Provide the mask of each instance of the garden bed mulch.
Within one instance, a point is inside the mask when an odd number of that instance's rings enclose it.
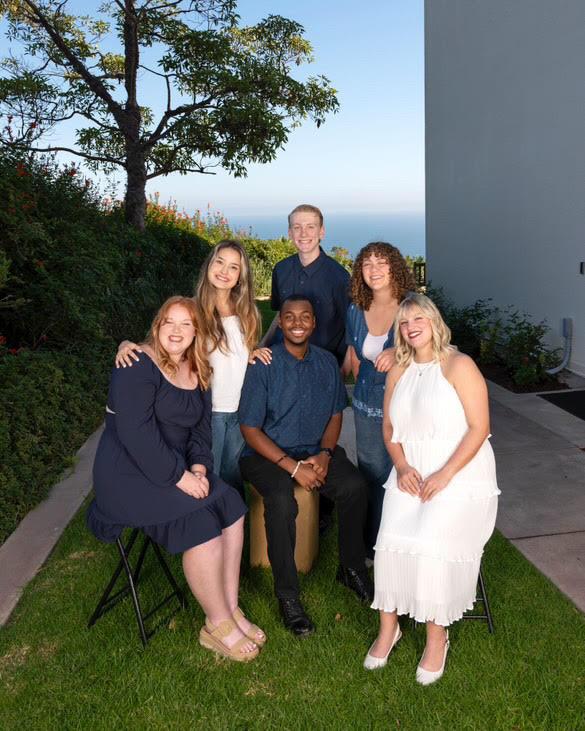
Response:
[[[540,397],[569,413],[585,421],[585,390],[575,390],[569,393],[547,394],[541,394]]]
[[[504,366],[490,364],[486,365],[479,364],[479,367],[484,377],[504,388],[515,393],[538,393],[548,391],[566,390],[571,387],[563,382],[552,376],[539,383],[525,386],[519,386],[513,382],[509,374]]]

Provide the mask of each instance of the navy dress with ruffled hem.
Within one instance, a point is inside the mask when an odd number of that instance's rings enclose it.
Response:
[[[87,525],[98,539],[105,542],[114,542],[125,527],[139,527],[155,541],[172,553],[179,553],[215,538],[246,513],[246,507],[238,492],[213,473],[213,460],[211,450],[211,393],[200,389],[182,389],[169,382],[149,356],[143,353],[137,363],[130,368],[114,369],[111,376],[105,427],[97,451],[93,470],[95,498],[88,508]],[[175,486],[185,471],[193,464],[205,464],[210,485],[208,497],[201,499],[193,498]]]

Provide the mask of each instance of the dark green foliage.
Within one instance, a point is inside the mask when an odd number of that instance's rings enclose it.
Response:
[[[104,352],[89,347],[85,356],[66,353],[23,351],[16,355],[0,356],[0,464],[0,543],[5,539],[29,510],[45,497],[49,489],[59,478],[64,468],[71,464],[71,457],[85,439],[99,424],[103,417],[108,377],[111,363],[111,348]]]
[[[255,238],[246,237],[239,239],[250,257],[254,280],[255,296],[269,296],[271,292],[272,270],[278,262],[296,252],[294,245],[285,238],[274,240],[262,240]]]
[[[44,497],[77,450],[102,419],[108,378],[116,345],[122,338],[143,339],[154,313],[166,297],[173,294],[192,294],[195,276],[208,249],[208,242],[186,227],[179,228],[153,212],[142,235],[126,224],[119,211],[104,212],[91,186],[85,184],[75,168],[59,169],[50,162],[33,163],[4,155],[0,157],[0,196],[8,203],[0,208],[0,391],[2,407],[0,421],[0,543],[4,540],[22,517]]]
[[[442,289],[429,286],[426,293],[435,303],[441,312],[452,333],[452,341],[462,351],[468,354],[483,365],[503,365],[514,383],[518,387],[533,386],[550,379],[545,371],[558,363],[558,349],[551,349],[545,345],[545,338],[549,329],[545,322],[533,323],[527,315],[511,307],[502,309],[492,306],[489,300],[479,300],[470,306],[458,307],[447,297]]]

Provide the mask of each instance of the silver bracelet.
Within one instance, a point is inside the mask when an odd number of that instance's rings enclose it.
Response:
[[[298,461],[296,466],[290,476],[292,480],[294,478],[303,461]]]

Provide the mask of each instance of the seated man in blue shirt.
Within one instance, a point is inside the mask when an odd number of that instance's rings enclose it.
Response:
[[[240,462],[242,476],[254,485],[264,500],[268,553],[273,573],[276,594],[285,626],[298,636],[312,634],[314,626],[301,605],[297,573],[294,558],[297,505],[294,496],[294,482],[309,490],[318,490],[336,502],[338,511],[340,567],[336,578],[357,593],[361,600],[372,602],[373,587],[365,568],[364,524],[367,504],[367,487],[364,479],[337,443],[342,423],[342,415],[347,399],[338,364],[332,354],[308,343],[316,324],[312,304],[300,294],[284,300],[279,317],[284,343],[273,346],[271,366],[258,362],[248,367],[239,405],[240,427],[247,445]]]

